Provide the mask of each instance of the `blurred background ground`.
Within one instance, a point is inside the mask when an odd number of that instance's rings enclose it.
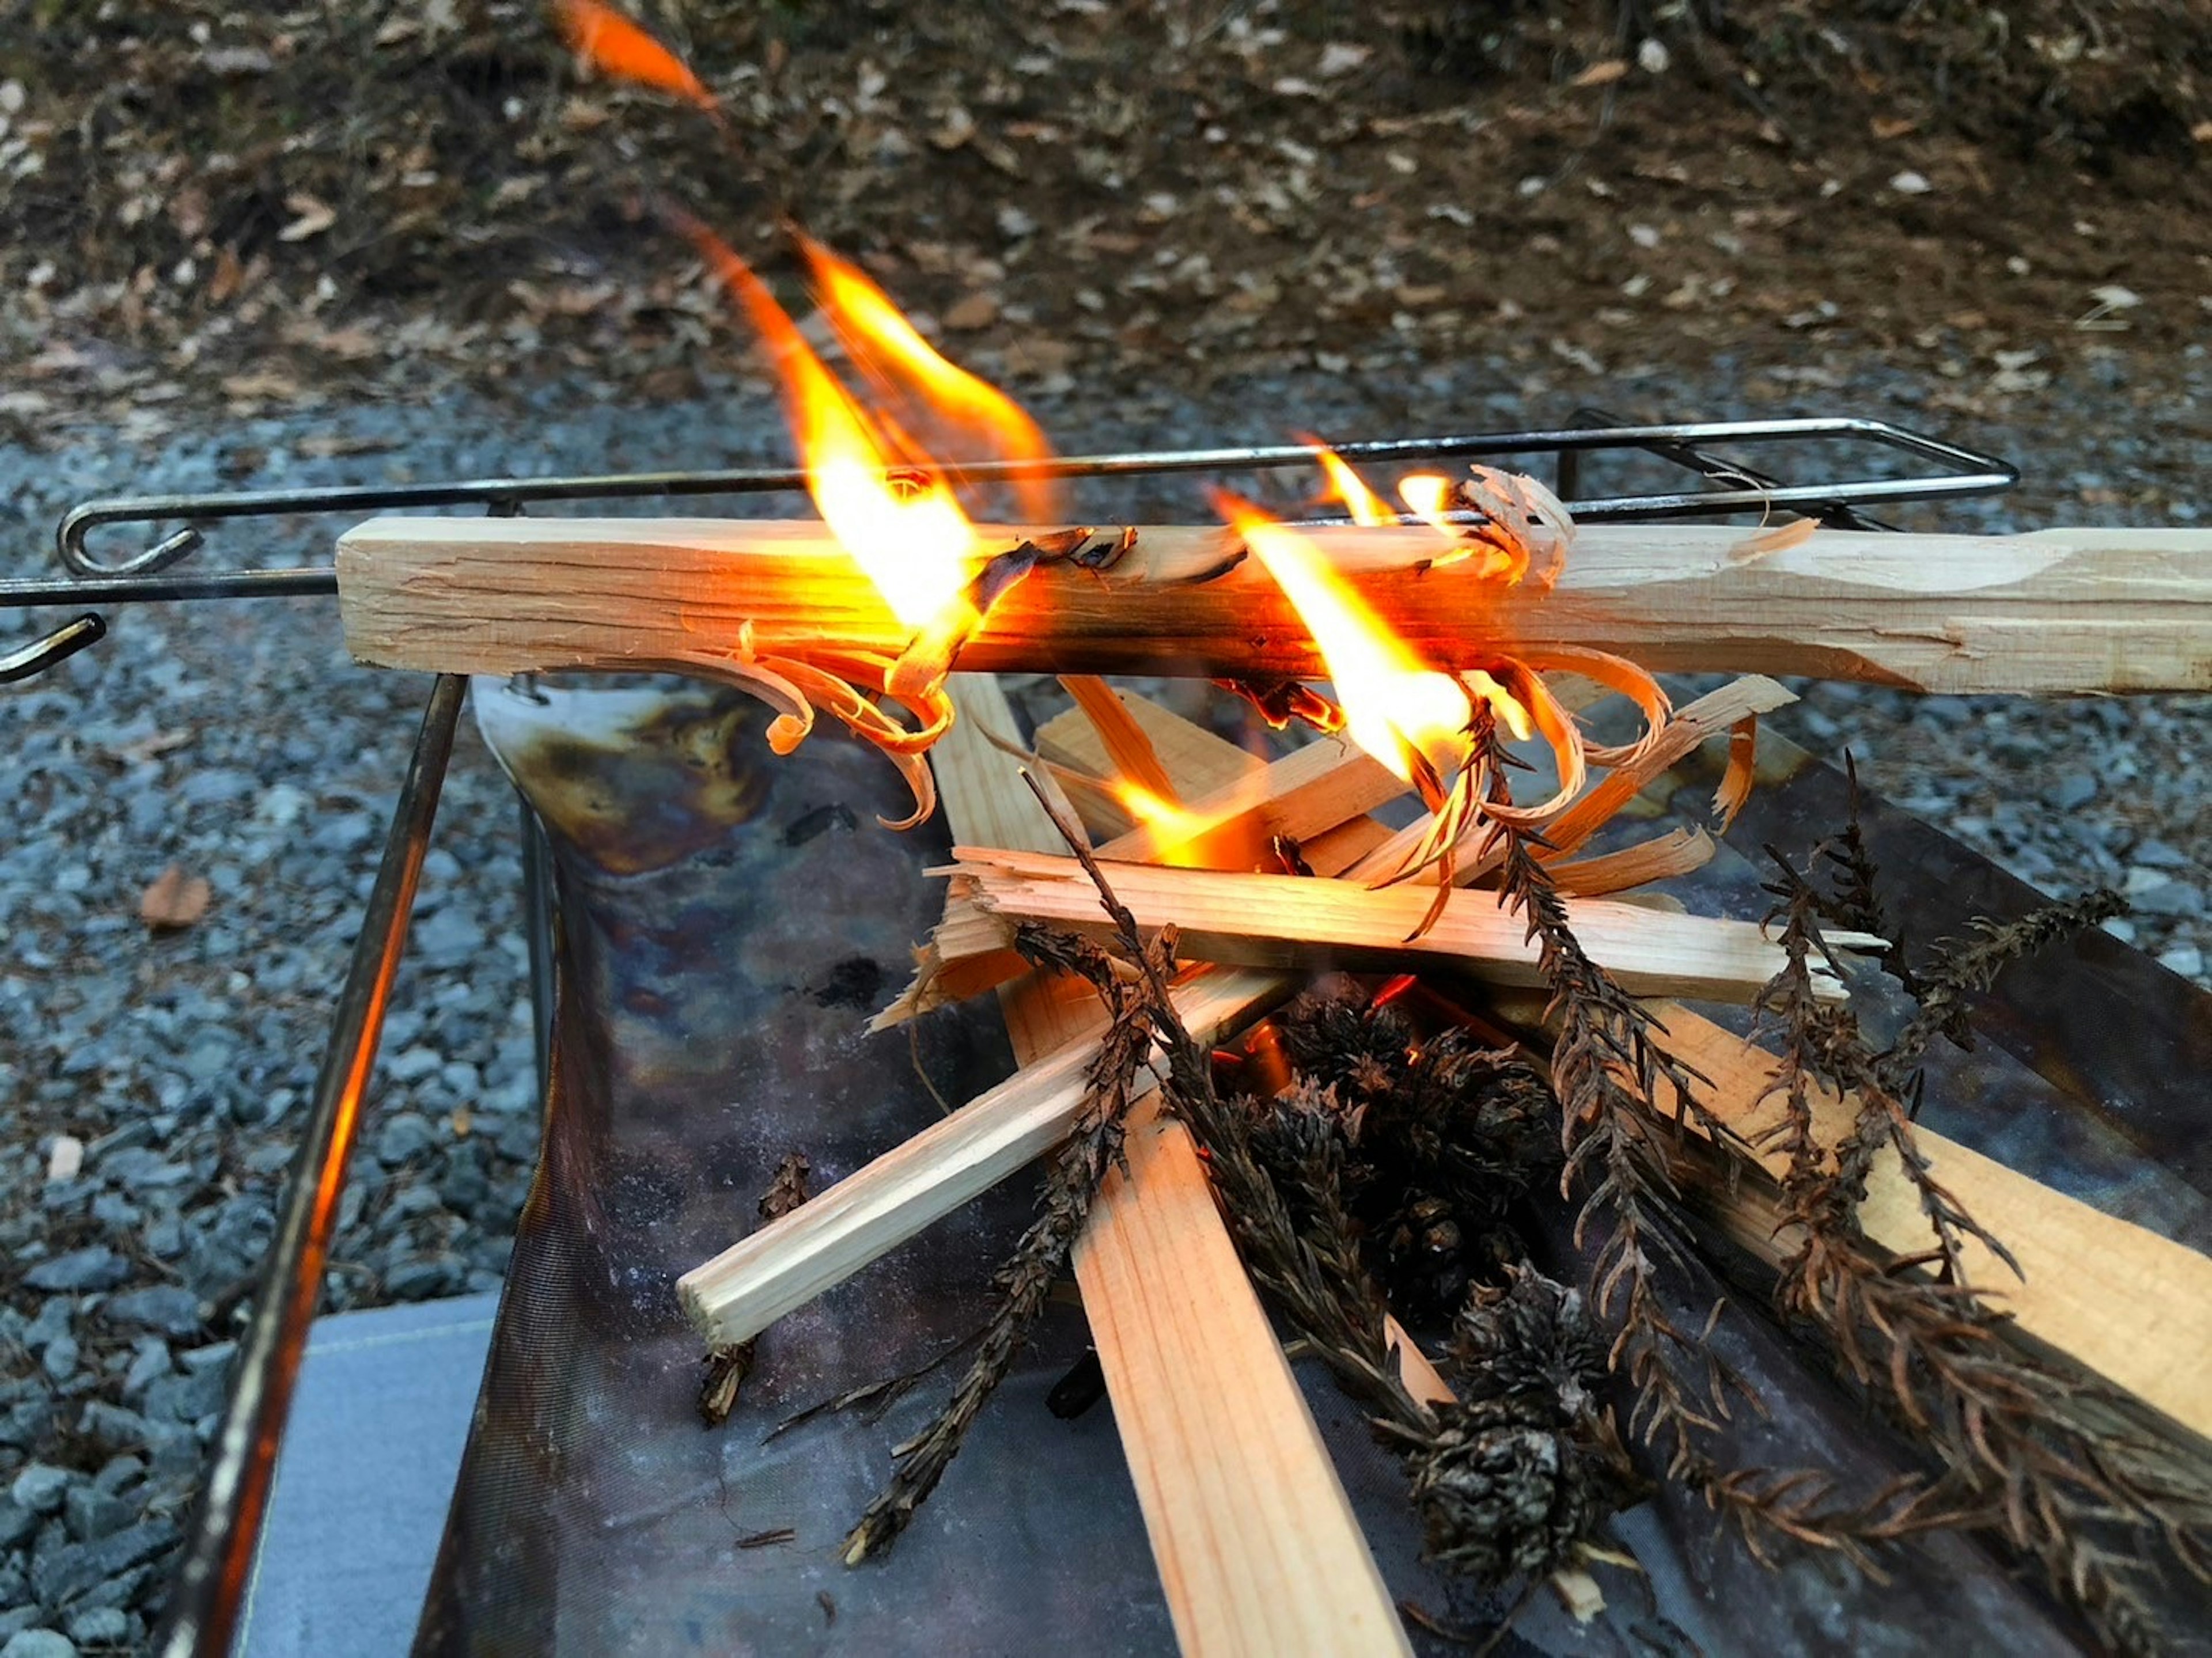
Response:
[[[665,0],[644,13],[720,95],[726,124],[581,77],[534,5],[0,4],[0,573],[50,574],[55,518],[87,495],[733,464],[787,458],[780,421],[720,297],[647,210],[657,196],[690,205],[798,298],[776,226],[788,214],[870,266],[961,360],[1008,385],[1068,449],[1551,424],[1591,402],[1634,418],[1843,412],[1888,416],[2010,457],[2027,476],[2013,496],[1918,513],[1949,528],[2203,522],[2212,438],[2212,14],[2195,0],[1643,3],[745,5]],[[225,1363],[425,686],[347,663],[329,605],[294,602],[119,611],[115,637],[0,705],[0,1643],[33,1630],[95,1651],[141,1642],[221,1399]],[[374,1306],[495,1284],[536,1151],[512,794],[465,729],[334,1255],[327,1305]],[[1871,782],[2054,893],[2109,881],[2139,901],[2126,934],[2202,982],[2211,858],[2200,797],[2208,699],[1936,700],[1812,686],[1777,724],[1826,754],[1851,746]],[[222,562],[319,561],[336,524],[291,519],[220,534]],[[193,926],[149,935],[140,895],[169,864],[210,884]],[[1194,511],[1171,490],[1084,510]],[[0,616],[0,646],[54,616]]]

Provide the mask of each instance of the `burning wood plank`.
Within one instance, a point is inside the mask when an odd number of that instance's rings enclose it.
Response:
[[[1218,826],[1191,845],[1182,862],[1206,867],[1249,866],[1264,854],[1276,835],[1295,841],[1308,867],[1322,876],[1342,873],[1392,838],[1388,828],[1363,814],[1407,791],[1407,785],[1362,751],[1341,743],[1310,744],[1322,756],[1291,765],[1297,754],[1271,768],[1233,744],[1141,697],[1121,694],[1127,713],[1144,729],[1170,774],[1187,778],[1219,774],[1228,780],[1182,809],[1187,819],[1206,822],[1209,812],[1222,809],[1243,817],[1250,827],[1238,836],[1224,836]],[[1133,812],[1127,794],[1107,780],[1114,770],[1106,746],[1080,708],[1048,720],[1036,733],[1036,751],[1069,792],[1088,830],[1113,838],[1099,849],[1102,856],[1132,860],[1133,834],[1150,828]]]
[[[1451,896],[1432,928],[1413,938],[1433,900],[1425,884],[1371,890],[1348,882],[1250,873],[1117,865],[1115,890],[1146,930],[1176,926],[1186,958],[1263,967],[1376,965],[1387,969],[1425,960],[1456,966],[1494,983],[1532,987],[1541,983],[1537,952],[1521,919],[1501,908],[1496,894],[1465,890]],[[1003,849],[957,847],[952,895],[915,987],[877,1022],[879,1027],[992,987],[1006,977],[1015,926],[1030,921],[1101,939],[1109,932],[1091,889],[1072,859]],[[1632,993],[1748,1002],[1783,962],[1753,923],[1665,913],[1605,900],[1577,900],[1571,909],[1574,926],[1586,950]],[[1834,933],[1829,941],[1844,949],[1880,946],[1865,934]],[[1840,999],[1843,986],[1824,978],[1826,993]]]
[[[2007,537],[1822,531],[1749,564],[1729,559],[1742,532],[1728,527],[1590,525],[1582,529],[1556,586],[1503,586],[1473,560],[1430,568],[1437,539],[1428,527],[1330,527],[1307,533],[1423,661],[1453,670],[1561,648],[1605,650],[1657,671],[1723,671],[1856,679],[1929,691],[2045,693],[2203,689],[2212,685],[2212,537],[2202,531],[2067,529]],[[842,653],[896,659],[913,636],[822,524],[718,520],[445,519],[374,519],[342,537],[337,561],[347,644],[362,661],[406,669],[496,674],[568,669],[726,671],[744,648],[806,659]],[[1142,529],[1127,555],[1102,571],[1066,560],[1041,563],[997,598],[959,650],[960,667],[987,671],[1164,672],[1256,678],[1326,677],[1316,647],[1285,594],[1220,527]],[[978,544],[1015,547],[1023,531],[984,526]]]

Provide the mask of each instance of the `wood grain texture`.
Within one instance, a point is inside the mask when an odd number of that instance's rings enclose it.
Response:
[[[1312,535],[1417,653],[1442,666],[1478,666],[1502,651],[1530,657],[1559,645],[1611,651],[1656,671],[1755,672],[1859,680],[1945,693],[2190,690],[2212,687],[2212,530],[2065,530],[2004,537],[1818,531],[1799,544],[1744,560],[1741,529],[1678,525],[1593,525],[1581,531],[1555,589],[1506,588],[1477,577],[1474,559],[1430,568],[1437,541],[1426,528],[1325,528]],[[341,537],[337,558],[348,647],[362,660],[392,667],[483,673],[568,668],[717,670],[750,623],[758,650],[800,656],[833,646],[896,654],[907,640],[865,577],[818,524],[732,519],[373,519]],[[1039,568],[999,602],[958,659],[970,671],[1326,677],[1306,629],[1255,560],[1223,568],[1236,549],[1218,526],[1142,529],[1135,550],[1104,575],[1063,566]],[[983,544],[1013,546],[1019,529],[989,525]]]
[[[1406,1635],[1302,1394],[1224,1230],[1188,1131],[1162,1110],[1156,1093],[1134,1109],[1127,1124],[1127,1171],[1109,1172],[1074,1252],[1075,1271],[1182,1651],[1187,1655],[1351,1655],[1409,1652]],[[990,755],[939,771],[939,788],[957,834],[988,827],[1021,846],[1059,846],[1060,841],[1002,752]],[[1028,1064],[1037,1044],[1096,1034],[1100,1017],[1053,993],[1034,1011],[1024,1007],[1035,978],[1005,995],[1018,1060]],[[996,684],[962,675],[954,688],[965,724],[1012,725]],[[1184,791],[1219,781],[1220,767],[1210,776],[1176,775]]]
[[[1118,865],[1111,874],[1117,895],[1146,930],[1175,925],[1187,959],[1267,968],[1372,967],[1387,971],[1426,962],[1447,963],[1497,984],[1534,987],[1541,982],[1537,951],[1522,920],[1502,908],[1495,892],[1455,892],[1430,931],[1413,938],[1435,895],[1424,882],[1374,890],[1344,880]],[[1100,938],[1108,926],[1073,859],[1000,848],[957,847],[952,900],[933,938],[908,1012],[988,987],[1019,921],[1036,921]],[[1573,899],[1568,910],[1583,948],[1632,993],[1747,1003],[1782,965],[1781,953],[1753,922],[1660,912],[1613,900]],[[1832,933],[1830,943],[1848,950],[1879,943],[1863,934]],[[1841,985],[1822,976],[1822,993],[1841,998]]]
[[[2068,1196],[1923,1127],[1916,1137],[1936,1178],[2015,1254],[2025,1276],[2018,1278],[1978,1240],[1966,1240],[1968,1280],[2032,1338],[2069,1355],[2200,1436],[2212,1435],[2212,1258]],[[1764,1096],[1777,1062],[1774,1056],[1680,1005],[1662,1005],[1653,1010],[1667,1030],[1662,1046],[1713,1081],[1708,1097],[1718,1117],[1747,1139],[1781,1117],[1782,1102]],[[1935,1235],[1893,1150],[1884,1151],[1871,1173],[1859,1215],[1870,1239],[1885,1250],[1907,1256],[1931,1248]],[[1738,1242],[1764,1260],[1779,1260],[1792,1246],[1789,1233],[1776,1233],[1773,1197],[1747,1187],[1706,1194]],[[1828,1093],[1814,1101],[1815,1127],[1824,1144],[1839,1141],[1856,1116],[1856,1102]],[[1788,1160],[1778,1151],[1760,1159],[1778,1180]]]

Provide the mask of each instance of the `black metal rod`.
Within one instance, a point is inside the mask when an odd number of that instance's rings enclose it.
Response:
[[[88,613],[76,617],[29,644],[0,655],[0,685],[29,680],[106,636],[106,623],[99,615]]]
[[[329,1247],[389,996],[406,938],[411,908],[467,685],[462,676],[441,675],[435,683],[397,805],[388,840],[353,954],[250,1323],[241,1339],[224,1419],[155,1649],[165,1658],[227,1654],[240,1597],[265,1516],[274,1466],[303,1349],[322,1285]]]
[[[64,568],[86,580],[152,573],[190,552],[198,538],[183,532],[115,565],[95,562],[84,544],[90,531],[105,525],[474,505],[518,507],[538,502],[798,491],[806,487],[806,473],[798,467],[755,467],[702,471],[518,478],[98,499],[78,505],[61,519],[56,539]],[[1929,481],[1954,493],[1996,492],[2017,483],[2017,471],[1995,459],[1881,420],[1854,416],[1819,416],[1765,421],[1681,422],[1596,428],[1584,427],[1344,442],[1337,450],[1349,460],[1389,461],[1647,446],[1655,443],[1799,441],[1853,438],[1910,453],[1956,470],[1957,477]],[[1062,457],[1043,464],[981,461],[952,467],[963,479],[985,483],[1033,472],[1072,478],[1253,469],[1310,464],[1315,451],[1307,444],[1293,443]]]
[[[173,575],[168,570],[201,544],[198,531],[188,528],[117,564],[94,562],[84,537],[99,525],[465,506],[514,513],[527,503],[795,492],[806,486],[804,470],[788,467],[546,477],[101,499],[82,503],[63,518],[57,537],[68,579],[0,582],[0,607],[332,594],[337,576],[329,566]],[[1683,459],[1699,444],[1862,440],[1950,468],[1936,475],[1766,486],[1762,476],[1738,467],[1754,488],[1672,491],[1567,502],[1577,519],[1590,522],[1670,519],[1802,506],[1828,513],[1850,502],[1948,499],[2002,492],[2018,483],[2018,471],[2000,460],[1883,421],[1847,416],[1772,420],[1595,426],[1345,442],[1338,452],[1353,461],[1389,462],[1552,452],[1561,457],[1563,494],[1573,494],[1574,460],[1583,452],[1636,448]],[[1260,469],[1310,464],[1315,451],[1301,443],[1079,456],[1051,461],[1043,470],[1060,477],[1097,477]],[[957,469],[966,480],[988,483],[1020,470],[1008,462],[980,462]]]

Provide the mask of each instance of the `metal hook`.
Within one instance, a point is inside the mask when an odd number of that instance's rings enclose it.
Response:
[[[104,620],[96,614],[88,613],[75,618],[46,636],[0,657],[0,684],[15,683],[33,678],[63,660],[102,639],[107,631]]]
[[[59,526],[57,538],[59,555],[65,567],[78,577],[94,578],[149,574],[171,568],[203,546],[204,537],[199,529],[186,526],[131,558],[111,566],[92,557],[84,543],[89,530],[112,515],[103,509],[118,503],[85,503],[65,515]]]

